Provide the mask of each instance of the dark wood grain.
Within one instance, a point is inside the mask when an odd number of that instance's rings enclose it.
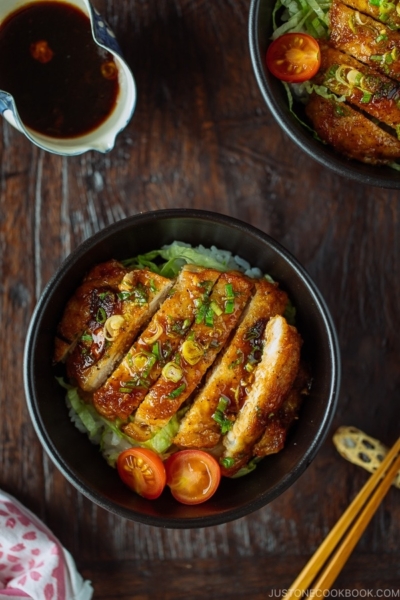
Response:
[[[96,6],[106,16],[115,31],[138,83],[139,97],[136,114],[109,155],[90,153],[70,159],[54,156],[36,148],[2,120],[0,126],[0,306],[2,342],[0,357],[0,487],[16,496],[44,520],[73,555],[84,576],[92,580],[96,598],[104,600],[162,600],[194,598],[238,598],[265,599],[275,590],[287,587],[365,481],[367,475],[338,456],[330,439],[338,425],[355,425],[389,445],[399,436],[400,341],[399,330],[400,282],[400,193],[377,189],[344,180],[309,159],[281,131],[263,103],[252,73],[247,44],[248,0],[97,0]],[[330,307],[339,333],[343,363],[343,384],[338,410],[328,437],[314,462],[296,484],[270,505],[245,518],[226,525],[200,530],[161,530],[125,521],[93,505],[70,485],[46,457],[33,430],[26,407],[22,383],[23,346],[30,317],[44,285],[71,250],[103,226],[137,212],[170,207],[208,208],[240,218],[272,235],[298,257],[311,274]],[[400,523],[399,490],[391,490],[337,582],[336,589],[400,589],[399,553]]]

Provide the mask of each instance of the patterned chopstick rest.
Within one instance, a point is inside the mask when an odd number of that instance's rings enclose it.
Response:
[[[388,452],[388,448],[378,440],[369,436],[357,428],[350,426],[341,426],[335,433],[333,437],[333,442],[336,448],[343,458],[354,464],[360,466],[371,473],[375,472]],[[400,488],[400,471],[393,482],[393,485]]]

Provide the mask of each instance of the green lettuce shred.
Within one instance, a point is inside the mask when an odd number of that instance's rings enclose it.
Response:
[[[285,33],[308,33],[314,37],[323,38],[328,37],[329,29],[329,11],[331,4],[331,0],[278,0],[274,6],[273,15],[273,30],[272,40],[276,39]],[[282,10],[279,20],[281,24],[277,25],[277,15],[281,8]]]
[[[261,459],[262,458],[256,457],[252,459],[234,475],[233,474],[232,479],[234,479],[242,477],[250,473],[256,469],[257,465],[257,464]]]
[[[287,322],[291,325],[295,325],[296,317],[296,309],[295,307],[290,300],[289,300],[287,304],[283,315]]]
[[[142,443],[141,445],[150,449],[157,453],[162,455],[166,453],[171,446],[173,439],[177,433],[179,428],[180,422],[180,415],[174,415],[168,423],[152,438],[146,442]]]
[[[182,242],[175,242],[170,245],[166,246],[159,250],[154,250],[134,258],[123,261],[124,265],[130,267],[148,268],[154,272],[165,277],[170,278],[175,278],[185,264],[195,264],[202,267],[211,268],[222,271],[226,271],[229,267],[227,262],[215,258],[209,253],[205,253],[206,249],[201,246],[198,249]],[[154,260],[162,258],[164,262],[158,265]]]
[[[78,389],[65,383],[61,377],[56,379],[67,391],[67,406],[73,409],[75,414],[71,414],[71,417],[78,428],[81,432],[85,432],[93,443],[100,446],[100,450],[110,465],[114,467],[118,456],[120,452],[130,447],[138,446],[150,449],[162,456],[165,455],[172,444],[172,441],[178,430],[182,411],[173,417],[166,426],[159,431],[153,438],[145,442],[140,443],[123,433],[120,428],[123,421],[119,419],[111,421],[101,416],[91,404],[88,404],[79,396]]]
[[[320,139],[319,137],[313,128],[312,128],[300,118],[296,112],[293,107],[294,103],[293,95],[290,87],[286,82],[282,82],[286,92],[288,100],[288,104],[290,112],[301,125],[313,134],[313,135],[316,139]]]

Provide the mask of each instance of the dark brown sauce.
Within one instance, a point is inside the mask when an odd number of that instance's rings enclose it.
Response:
[[[119,91],[118,72],[112,55],[97,45],[93,40],[89,18],[82,11],[71,5],[57,2],[43,1],[23,7],[7,17],[0,27],[0,89],[10,93],[14,97],[17,109],[24,125],[40,133],[57,138],[67,138],[79,136],[94,130],[109,116],[115,105]]]

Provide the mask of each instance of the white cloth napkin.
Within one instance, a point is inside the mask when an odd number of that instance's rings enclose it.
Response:
[[[93,590],[90,582],[83,580],[76,568],[73,558],[52,533],[37,517],[11,496],[0,490],[0,600],[27,600],[88,600],[92,598]]]

